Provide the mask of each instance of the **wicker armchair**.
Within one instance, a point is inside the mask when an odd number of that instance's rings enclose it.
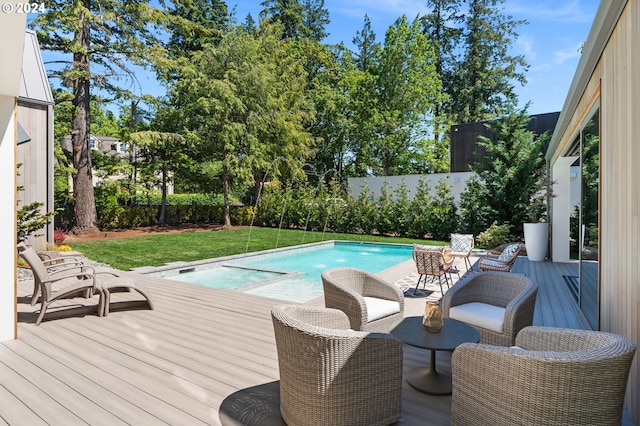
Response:
[[[401,412],[402,377],[403,360],[402,343],[390,334],[361,332],[351,330],[349,320],[343,312],[335,309],[297,305],[281,305],[273,308],[272,314],[280,373],[280,408],[282,417],[287,424],[299,426],[370,425],[387,425],[399,420]]]
[[[467,271],[473,268],[469,259],[471,254],[474,247],[474,236],[471,234],[454,234],[456,233],[450,235],[451,256],[455,259],[458,258],[462,258],[464,262]]]
[[[519,348],[510,348],[468,343],[461,345],[454,351],[452,361],[452,380],[453,384],[451,425],[461,425],[497,426],[526,425],[620,425],[629,370],[636,348],[635,344],[627,338],[613,334],[593,331],[540,327],[525,327],[517,336],[516,343]]]
[[[399,287],[365,271],[353,268],[332,268],[324,271],[321,275],[324,293],[325,307],[342,310],[348,316],[352,330],[387,332],[404,317],[404,296]]]
[[[419,278],[415,290],[416,292],[422,279],[424,286],[429,275],[434,279],[437,277],[441,292],[444,296],[442,281],[443,277],[448,289],[450,286],[449,281],[451,268],[455,259],[452,257],[450,247],[442,247],[444,248],[416,249],[412,252],[412,257],[415,263]]]
[[[456,319],[467,323],[477,329],[481,336],[481,343],[505,346],[510,346],[514,344],[516,336],[521,329],[532,324],[538,285],[532,280],[522,275],[502,272],[475,272],[464,277],[443,296],[442,303],[442,317]]]
[[[523,247],[523,243],[512,243],[504,247],[502,253],[498,254],[489,253],[478,260],[478,268],[482,271],[487,271],[510,272],[517,258]]]

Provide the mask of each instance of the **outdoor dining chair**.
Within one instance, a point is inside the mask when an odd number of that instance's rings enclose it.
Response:
[[[424,249],[416,248],[412,253],[412,257],[416,265],[416,268],[419,275],[418,281],[414,293],[417,291],[419,286],[422,281],[424,287],[428,278],[437,279],[441,290],[442,295],[444,295],[442,281],[443,277],[448,289],[450,286],[449,282],[450,274],[454,259],[450,253],[451,251],[449,247],[437,248],[425,248]]]
[[[469,259],[471,254],[474,247],[474,236],[471,234],[459,234],[453,233],[450,237],[451,256],[455,258],[462,258],[464,262],[467,271],[473,268]]]

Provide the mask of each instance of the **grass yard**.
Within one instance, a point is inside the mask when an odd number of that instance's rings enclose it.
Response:
[[[330,233],[314,232],[298,230],[281,230],[270,228],[253,228],[249,237],[250,229],[222,230],[199,232],[187,232],[172,234],[163,234],[68,243],[73,249],[81,252],[90,259],[107,264],[122,270],[145,266],[159,266],[169,262],[182,261],[193,261],[271,249],[278,247],[287,247],[303,243],[310,243],[331,240],[340,240],[405,244],[420,243],[425,244],[426,240],[378,236]],[[430,245],[445,245],[449,242],[429,241]]]

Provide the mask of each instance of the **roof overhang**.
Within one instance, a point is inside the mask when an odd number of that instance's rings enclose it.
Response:
[[[546,160],[550,161],[558,147],[570,121],[598,63],[606,45],[626,5],[628,0],[601,1],[591,28],[564,104],[545,156]]]
[[[2,42],[0,45],[0,78],[0,95],[15,97],[19,95],[22,61],[25,37],[26,18],[27,14],[16,13],[18,1],[4,1],[3,6],[3,13],[0,13],[0,39]],[[4,10],[12,10],[13,12],[5,13]]]

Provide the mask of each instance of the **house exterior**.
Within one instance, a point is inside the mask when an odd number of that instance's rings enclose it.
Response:
[[[568,262],[571,232],[570,225],[571,167],[581,167],[581,184],[578,245],[594,247],[597,251],[597,262],[580,259],[579,283],[581,294],[579,306],[588,295],[597,301],[597,319],[593,328],[626,336],[632,339],[636,344],[640,344],[640,174],[637,169],[640,162],[640,0],[601,1],[546,156],[552,178],[555,182],[551,210],[551,257],[554,262]],[[625,405],[637,425],[640,418],[640,356],[636,354],[629,377]]]
[[[54,169],[54,126],[53,113],[54,101],[40,51],[35,31],[27,30],[25,34],[25,39],[20,84],[20,90],[17,105],[18,136],[16,155],[16,162],[21,165],[18,170],[18,185],[25,189],[18,193],[18,208],[36,202],[42,203],[41,213],[55,212],[54,199],[54,182],[53,177]],[[44,249],[47,243],[53,241],[54,224],[52,220],[42,232],[30,237],[28,243],[38,249]]]
[[[16,144],[18,139],[17,112],[17,100],[20,93],[20,83],[27,14],[1,13],[0,18],[0,38],[4,41],[0,46],[0,55],[3,59],[0,63],[0,183],[6,201],[0,207],[0,228],[4,237],[0,239],[0,276],[0,341],[10,340],[17,337],[17,331],[16,286],[17,282],[16,271],[16,199],[6,194],[16,194]],[[10,0],[4,3],[2,10],[15,9],[18,1]]]

